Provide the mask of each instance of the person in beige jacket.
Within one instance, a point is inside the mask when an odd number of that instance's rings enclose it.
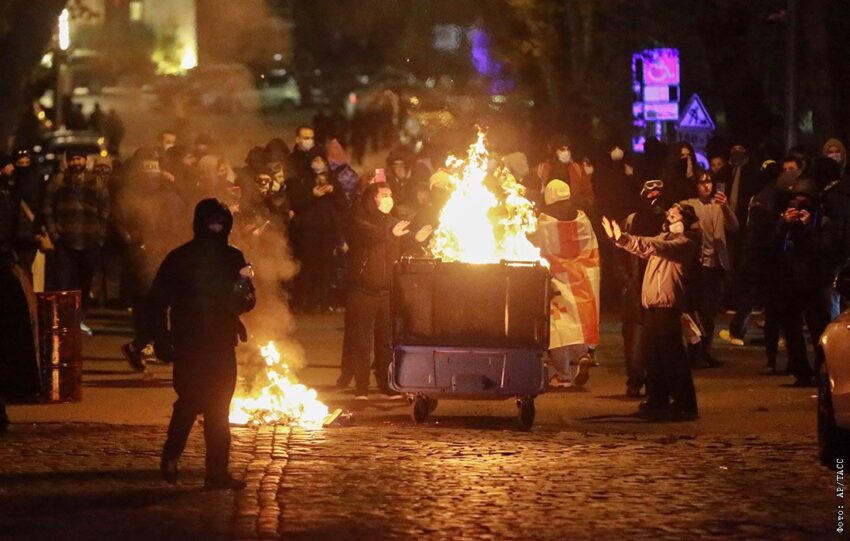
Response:
[[[681,317],[688,305],[686,295],[686,273],[690,271],[700,242],[700,231],[692,227],[699,221],[692,206],[684,204],[674,204],[667,212],[665,231],[654,237],[635,236],[623,233],[616,222],[603,217],[603,227],[607,235],[618,247],[647,260],[641,293],[641,302],[644,309],[644,331],[643,354],[647,364],[646,400],[640,403],[639,412],[649,414],[669,414],[682,419],[695,419],[698,415],[696,396],[688,360],[683,343]]]
[[[702,173],[698,178],[696,186],[696,197],[682,202],[694,208],[702,235],[697,257],[699,264],[695,266],[694,287],[692,291],[696,298],[690,299],[692,308],[697,313],[704,333],[701,342],[697,346],[692,363],[699,367],[712,367],[722,365],[710,354],[715,328],[715,318],[721,307],[723,285],[726,276],[732,269],[727,238],[727,234],[738,233],[739,224],[735,214],[731,209],[724,191],[718,190],[709,173]]]

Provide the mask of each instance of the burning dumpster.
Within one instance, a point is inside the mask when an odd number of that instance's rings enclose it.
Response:
[[[524,188],[503,165],[491,166],[483,132],[479,132],[477,141],[470,146],[466,160],[450,157],[442,174],[444,187],[451,193],[440,214],[439,224],[429,245],[432,259],[402,259],[395,267],[392,297],[394,354],[390,369],[390,387],[412,397],[412,417],[417,422],[423,422],[434,409],[439,398],[501,399],[516,397],[520,426],[529,429],[535,418],[534,400],[546,387],[544,355],[549,345],[549,274],[539,250],[528,238],[537,230],[537,218],[532,203],[524,197]]]
[[[413,420],[423,422],[433,410],[439,398],[502,399],[516,397],[521,427],[530,428],[534,418],[534,398],[545,389],[544,354],[548,348],[549,326],[549,272],[537,263],[507,262],[492,264],[470,264],[429,259],[402,259],[395,268],[393,295],[393,322],[394,358],[390,370],[390,385],[396,390],[413,396]]]

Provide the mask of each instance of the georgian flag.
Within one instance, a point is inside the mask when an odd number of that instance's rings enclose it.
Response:
[[[548,260],[553,283],[560,293],[552,299],[550,323],[550,348],[581,344],[594,345],[599,344],[599,317],[600,261],[598,243],[590,221],[584,212],[579,211],[575,221],[561,221],[542,213],[538,222],[538,236],[542,255]]]

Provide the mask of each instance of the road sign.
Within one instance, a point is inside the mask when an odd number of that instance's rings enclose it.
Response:
[[[707,110],[697,94],[693,94],[687,104],[677,126],[678,132],[693,131],[713,132],[715,129],[715,125],[710,116]]]
[[[679,117],[679,103],[675,102],[666,102],[664,103],[645,103],[643,111],[645,119],[649,121],[676,121]]]
[[[678,139],[687,142],[696,149],[703,149],[707,147],[710,138],[713,132],[705,131],[679,131],[678,133]]]

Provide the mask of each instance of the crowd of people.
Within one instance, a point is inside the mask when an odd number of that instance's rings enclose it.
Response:
[[[521,181],[540,214],[540,225],[574,222],[573,239],[543,234],[537,239],[563,287],[553,302],[551,386],[580,385],[587,381],[598,337],[600,290],[619,290],[629,397],[646,396],[642,410],[674,410],[689,417],[698,415],[689,369],[722,366],[712,345],[715,335],[732,344],[743,345],[753,311],[764,310],[767,371],[792,373],[798,386],[812,385],[824,358],[816,339],[841,306],[831,282],[850,254],[850,180],[846,173],[847,152],[841,141],[829,140],[818,154],[794,147],[782,158],[758,160],[742,144],[710,152],[708,168],[702,169],[690,144],[648,141],[644,155],[631,155],[614,144],[599,159],[578,159],[569,136],[552,136],[540,153],[547,157],[533,167],[520,149],[500,148],[492,156]],[[229,164],[213,136],[200,134],[189,144],[166,129],[150,147],[139,149],[123,162],[68,150],[63,168],[46,182],[35,171],[29,149],[20,149],[0,166],[0,241],[5,259],[30,272],[39,249],[47,254],[46,289],[81,289],[84,313],[90,303],[93,277],[110,261],[119,261],[122,297],[133,313],[135,337],[122,351],[136,371],[155,358],[153,332],[143,316],[157,269],[168,252],[190,237],[192,210],[199,201],[215,198],[232,214],[232,242],[248,254],[278,250],[272,257],[295,260],[301,268],[292,280],[281,280],[280,289],[295,312],[315,314],[347,310],[340,387],[355,381],[357,399],[367,399],[370,359],[374,355],[380,391],[392,397],[385,374],[390,352],[389,292],[392,265],[402,252],[421,249],[439,223],[439,214],[452,189],[442,168],[447,152],[432,145],[399,145],[388,152],[384,168],[361,174],[352,167],[346,144],[328,136],[332,131],[326,118],[321,142],[313,126],[298,126],[290,145],[280,137],[249,150],[243,165]],[[735,311],[730,328],[715,332],[715,318],[723,309]],[[804,328],[814,343],[814,362],[809,364]],[[789,355],[786,368],[776,362],[782,342]],[[563,253],[564,242],[576,242],[575,252]],[[286,239],[284,243],[267,243],[270,237]],[[613,241],[596,243],[603,233]]]

